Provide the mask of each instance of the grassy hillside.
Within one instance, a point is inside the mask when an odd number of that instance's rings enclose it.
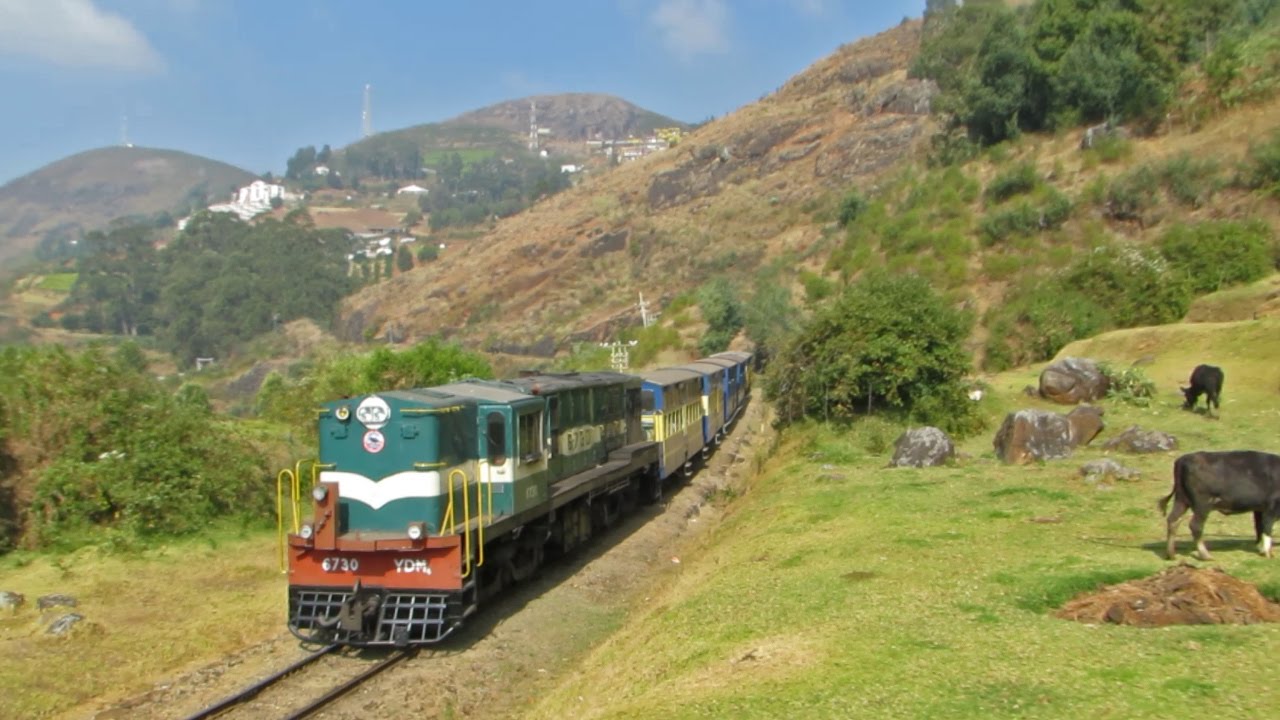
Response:
[[[227,164],[178,151],[136,147],[108,147],[83,152],[58,161],[12,181],[0,188],[0,264],[29,252],[49,233],[74,240],[80,232],[103,228],[113,219],[132,216],[147,217],[162,213],[176,214],[226,198],[234,188],[255,179],[253,174]]]
[[[1028,362],[1024,348],[987,347],[992,336],[1031,346],[1039,334],[1035,290],[1082,262],[1099,245],[1156,248],[1174,227],[1231,222],[1258,223],[1272,240],[1280,212],[1272,194],[1243,182],[1255,160],[1276,148],[1280,102],[1261,79],[1228,106],[1202,99],[1194,70],[1181,90],[1190,104],[1147,135],[1138,130],[1082,151],[1083,126],[1032,134],[979,151],[971,159],[940,167],[933,141],[946,119],[935,113],[936,87],[907,74],[921,39],[921,23],[913,21],[837,50],[759,101],[698,128],[674,148],[595,176],[515,216],[495,222],[477,237],[453,241],[437,262],[367,289],[347,300],[338,332],[351,340],[395,326],[411,339],[442,334],[483,349],[533,354],[567,351],[575,342],[616,338],[623,327],[639,325],[638,292],[658,310],[695,292],[713,278],[730,278],[747,305],[757,301],[758,288],[781,286],[799,307],[873,267],[920,273],[977,316],[972,348],[980,361],[994,353],[993,368]],[[1271,26],[1246,46],[1246,80],[1277,61]],[[1068,340],[1129,322],[1124,317],[1072,326]],[[859,197],[867,212],[850,220],[843,215],[850,198]],[[671,311],[660,321],[670,329],[679,313]]]
[[[702,546],[684,552],[678,578],[652,591],[622,630],[596,650],[580,672],[546,696],[529,717],[635,718],[732,717],[1162,718],[1172,702],[1182,711],[1243,719],[1280,703],[1280,690],[1257,680],[1256,667],[1269,667],[1280,626],[1177,626],[1161,630],[1086,625],[1054,618],[1050,613],[1077,592],[1161,571],[1163,526],[1154,501],[1169,491],[1172,454],[1115,457],[1142,472],[1137,481],[1087,485],[1076,470],[1083,462],[1104,456],[1101,443],[1132,424],[1174,433],[1185,450],[1247,447],[1280,452],[1275,424],[1280,412],[1280,321],[1274,319],[1161,327],[1108,333],[1062,351],[1120,363],[1151,355],[1145,368],[1158,385],[1158,399],[1148,408],[1105,402],[1107,431],[1072,459],[1006,468],[994,458],[990,440],[1005,411],[1031,406],[1062,410],[1023,396],[1020,388],[1037,380],[1039,366],[992,376],[993,394],[982,401],[991,429],[960,444],[962,457],[952,468],[884,469],[897,429],[870,422],[849,429],[814,425],[787,432],[761,474],[731,503],[728,518]],[[1215,567],[1258,585],[1275,600],[1280,594],[1280,563],[1256,555],[1250,519],[1214,515],[1207,530]],[[1226,369],[1227,383],[1221,421],[1180,410],[1176,384],[1199,361],[1216,361]],[[1181,549],[1185,561],[1189,543],[1184,524]]]

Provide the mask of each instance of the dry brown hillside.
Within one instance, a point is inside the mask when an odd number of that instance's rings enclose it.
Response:
[[[362,292],[345,303],[338,331],[353,340],[396,325],[408,342],[439,333],[479,348],[546,356],[573,339],[604,339],[614,327],[640,322],[634,307],[638,292],[657,300],[694,289],[716,272],[747,279],[753,270],[787,252],[800,257],[823,233],[811,218],[814,207],[852,186],[868,187],[880,173],[911,154],[930,136],[934,121],[929,115],[932,84],[906,78],[906,68],[919,43],[920,21],[910,21],[879,35],[839,49],[763,99],[698,129],[676,147],[588,179],[578,186],[497,224],[481,237],[448,247],[437,261]]]

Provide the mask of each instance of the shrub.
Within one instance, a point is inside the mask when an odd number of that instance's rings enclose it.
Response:
[[[1063,287],[1073,289],[1107,309],[1112,328],[1164,324],[1176,321],[1186,314],[1192,297],[1190,285],[1180,273],[1173,272],[1162,256],[1150,248],[1116,244],[1100,245],[1068,268],[1061,279]]]
[[[1182,153],[1164,162],[1157,171],[1161,183],[1177,203],[1193,208],[1198,207],[1211,198],[1220,188],[1221,182],[1218,176],[1218,163],[1210,158],[1199,160],[1194,158],[1188,153]]]
[[[1100,362],[1099,369],[1109,380],[1108,396],[1126,403],[1142,407],[1148,407],[1156,394],[1156,386],[1154,381],[1147,377],[1141,368],[1132,366],[1124,369],[1117,369],[1112,364],[1105,362]]]
[[[848,192],[840,204],[837,220],[840,227],[845,227],[854,222],[860,217],[867,206],[867,201],[860,193],[855,190]]]
[[[1144,165],[1120,175],[1111,182],[1107,190],[1105,210],[1107,215],[1118,220],[1142,220],[1144,211],[1156,204],[1157,179],[1153,170],[1149,167]]]
[[[1259,189],[1271,195],[1280,195],[1280,130],[1276,130],[1267,140],[1251,144],[1248,158],[1241,171],[1241,181],[1244,186],[1254,189]]]
[[[786,423],[808,416],[844,421],[860,415],[889,411],[954,432],[964,432],[973,428],[971,403],[965,402],[965,379],[971,362],[963,347],[972,318],[952,307],[918,276],[872,273],[849,286],[835,302],[819,311],[777,357],[766,383],[766,396],[777,404],[780,421]]]
[[[996,176],[988,185],[984,192],[984,196],[988,204],[997,204],[1017,195],[1029,193],[1035,189],[1041,180],[1033,164],[1029,162],[1024,162],[1007,171]]]
[[[1225,221],[1210,221],[1189,225],[1177,225],[1166,232],[1159,241],[1160,252],[1169,261],[1170,265],[1186,277],[1193,292],[1201,294],[1215,291],[1230,285],[1253,282],[1272,272],[1275,266],[1276,248],[1270,228],[1262,221],[1244,223]]]

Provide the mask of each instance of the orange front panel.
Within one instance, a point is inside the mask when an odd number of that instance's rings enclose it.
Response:
[[[338,549],[320,549],[294,546],[290,547],[289,584],[295,586],[321,586],[350,588],[359,580],[362,586],[372,588],[427,590],[460,590],[463,582],[462,552],[455,536],[446,544],[439,544],[436,538],[431,545],[409,550],[369,552],[344,549],[340,541]]]

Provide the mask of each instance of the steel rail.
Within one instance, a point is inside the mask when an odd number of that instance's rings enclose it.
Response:
[[[272,675],[257,682],[249,687],[223,699],[186,718],[185,720],[207,720],[233,707],[249,700],[287,676],[325,656],[339,648],[337,644],[327,646],[296,662]]]
[[[306,706],[286,716],[285,720],[298,720],[309,716],[374,676],[408,658],[414,655],[415,651],[411,649],[397,651],[372,666],[350,680],[338,686]]]

